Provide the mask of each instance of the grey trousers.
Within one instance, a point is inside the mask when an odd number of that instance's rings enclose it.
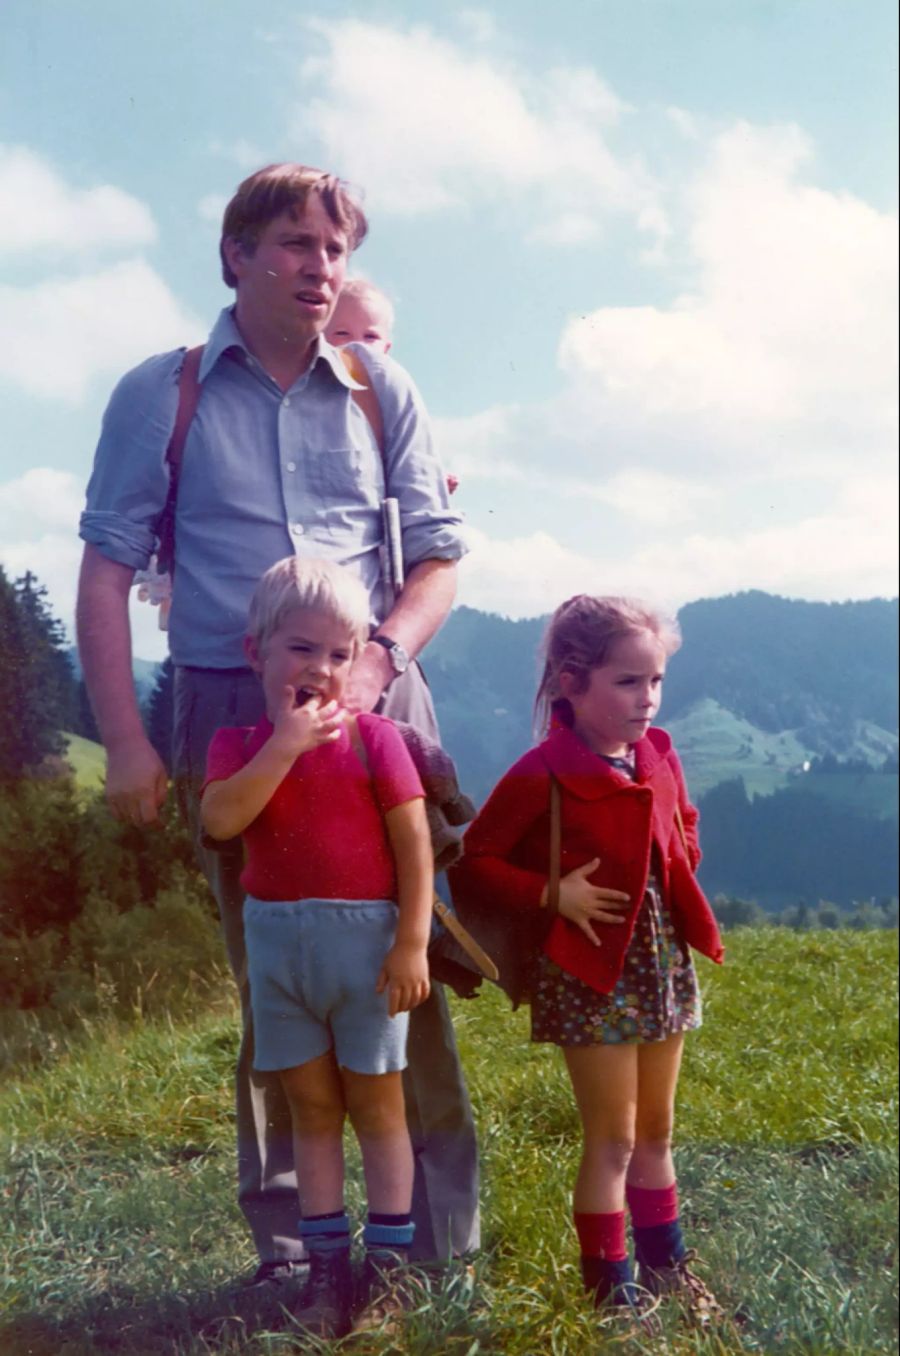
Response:
[[[253,1070],[253,1037],[242,917],[244,892],[238,880],[243,864],[242,845],[237,841],[212,851],[201,842],[199,798],[209,742],[218,727],[255,725],[263,712],[261,687],[255,675],[247,669],[205,670],[178,668],[175,677],[173,769],[179,804],[194,839],[200,865],[217,901],[229,960],[241,997],[243,1034],[236,1072],[238,1198],[262,1260],[300,1259],[305,1255],[298,1234],[298,1196],[293,1160],[290,1113],[277,1075]],[[416,1227],[412,1258],[419,1261],[443,1261],[479,1247],[478,1160],[474,1121],[458,1055],[446,996],[441,986],[433,983],[430,999],[411,1013],[404,1092],[415,1161],[413,1217]],[[393,682],[379,708],[381,713],[412,724],[437,738],[437,726],[430,694],[417,665]]]

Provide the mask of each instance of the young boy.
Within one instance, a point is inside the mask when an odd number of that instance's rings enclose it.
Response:
[[[289,557],[266,571],[253,597],[245,646],[249,663],[262,682],[267,714],[254,729],[220,728],[210,744],[201,813],[206,833],[220,841],[242,834],[246,850],[244,916],[257,1070],[278,1071],[290,1107],[301,1210],[300,1233],[310,1258],[310,1275],[295,1318],[321,1337],[343,1336],[351,1326],[352,1290],[349,1223],[344,1210],[342,1132],[348,1114],[361,1148],[368,1199],[364,1293],[371,1300],[352,1324],[360,1332],[403,1307],[399,1286],[376,1302],[374,1288],[402,1263],[412,1239],[413,1156],[406,1121],[400,1074],[406,1064],[407,1013],[428,997],[427,947],[433,900],[433,861],[421,781],[393,722],[373,714],[350,715],[340,704],[351,666],[368,635],[369,605],[366,589],[351,572],[330,562]]]
[[[345,281],[325,334],[327,341],[338,348],[352,342],[365,343],[383,354],[391,350],[394,319],[394,307],[386,295],[365,278],[355,278]]]
[[[325,335],[328,342],[338,348],[350,343],[362,343],[385,355],[392,348],[392,336],[395,314],[393,305],[386,295],[370,281],[362,278],[353,278],[344,283]],[[448,492],[453,495],[460,482],[455,474],[447,474],[446,479]]]

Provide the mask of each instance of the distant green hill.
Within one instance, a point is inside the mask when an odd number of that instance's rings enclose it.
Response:
[[[103,786],[106,772],[106,758],[102,746],[75,734],[64,733],[66,744],[65,758],[72,768],[78,785],[86,789],[95,789]]]
[[[748,791],[759,794],[769,794],[787,784],[790,774],[798,774],[811,755],[792,730],[774,734],[765,732],[727,710],[712,698],[702,698],[680,716],[663,722],[670,733],[682,759],[688,781],[693,793],[698,796],[723,781],[738,776],[742,778]]]
[[[695,794],[738,775],[751,793],[768,794],[784,786],[805,762],[825,753],[879,765],[897,754],[897,601],[878,600],[837,604],[799,602],[753,592],[689,604],[678,613],[685,641],[670,663],[660,719],[684,755]],[[478,799],[484,796],[510,761],[531,742],[532,705],[538,679],[538,650],[547,619],[512,620],[462,607],[455,610],[426,651],[425,663],[447,746],[457,760],[467,786]]]
[[[160,663],[135,657],[132,664],[132,668],[139,699],[142,703],[147,700],[155,685]],[[82,670],[76,647],[73,646],[66,652],[76,680],[80,680],[82,676]]]
[[[685,643],[669,664],[661,717],[683,759],[692,796],[703,803],[704,882],[711,890],[742,895],[776,907],[805,898],[841,902],[896,895],[897,751],[897,600],[834,604],[797,602],[754,592],[689,604],[679,615]],[[547,618],[514,621],[462,607],[454,611],[424,656],[446,746],[457,762],[463,786],[480,803],[501,774],[532,742],[531,716],[539,669],[538,651]],[[869,765],[872,771],[816,770],[822,757]]]
[[[898,612],[897,599],[826,603],[784,599],[756,591],[748,592],[690,603],[678,612],[685,644],[672,661],[666,683],[666,710],[670,719],[707,697],[769,734],[793,729],[802,743],[816,752],[849,756],[860,729],[868,725],[898,735],[897,684]]]

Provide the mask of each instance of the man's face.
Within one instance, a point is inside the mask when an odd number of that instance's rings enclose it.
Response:
[[[379,303],[376,297],[362,297],[345,294],[339,298],[326,331],[326,337],[331,344],[339,347],[352,342],[364,343],[386,354],[391,348],[390,326],[385,307]]]
[[[317,196],[312,194],[304,210],[293,215],[286,212],[272,220],[263,230],[252,254],[232,239],[225,242],[227,259],[237,280],[237,313],[239,322],[256,332],[277,338],[294,348],[310,344],[327,325],[344,281],[348,254],[347,237],[331,219]]]

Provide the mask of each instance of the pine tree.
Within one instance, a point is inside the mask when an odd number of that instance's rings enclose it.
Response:
[[[27,738],[24,734],[20,717],[26,702],[23,661],[25,649],[23,631],[14,590],[0,565],[0,782],[8,783],[20,777],[28,760]]]
[[[83,738],[98,743],[102,743],[95,716],[92,709],[83,677],[76,679],[75,713],[71,731]]]
[[[66,747],[62,731],[71,727],[75,706],[75,681],[66,651],[64,629],[48,607],[46,590],[29,571],[11,586],[0,570],[0,648],[0,706],[4,727],[0,734],[0,776],[11,781],[38,767],[48,755],[60,755]]]

